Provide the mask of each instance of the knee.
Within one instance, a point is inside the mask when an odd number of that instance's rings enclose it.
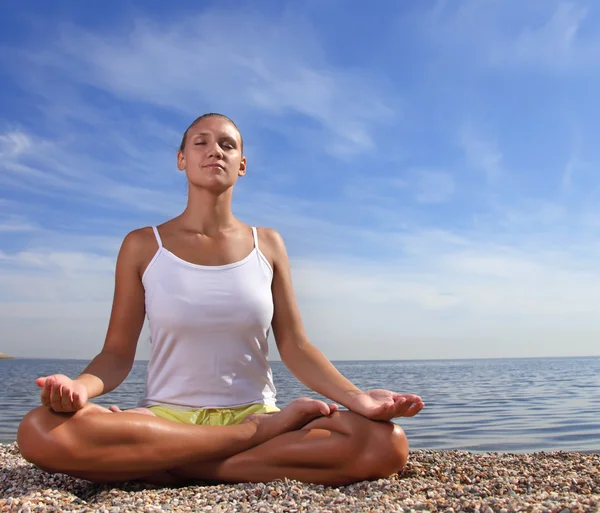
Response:
[[[363,475],[363,479],[371,480],[375,479],[386,478],[395,473],[401,472],[406,465],[408,458],[409,450],[409,446],[407,438],[402,428],[390,422],[373,422],[360,459],[359,467],[360,471]]]
[[[24,459],[42,469],[46,470],[50,467],[49,463],[57,458],[55,457],[61,454],[62,448],[58,447],[48,428],[48,422],[49,418],[52,414],[48,408],[44,407],[38,407],[27,414],[20,423],[17,433],[17,444],[20,452]]]
[[[17,444],[20,452],[24,459],[31,463],[36,463],[35,461],[37,453],[36,448],[41,445],[38,426],[41,407],[38,407],[27,414],[22,420],[19,425],[17,433]]]
[[[400,472],[404,469],[408,460],[409,448],[408,440],[404,431],[399,425],[393,424],[392,431],[389,436],[390,450],[388,454],[389,458],[389,467],[391,470],[390,474]]]

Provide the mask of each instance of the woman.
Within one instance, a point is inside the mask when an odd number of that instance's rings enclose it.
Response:
[[[42,404],[23,419],[17,435],[22,456],[42,469],[97,481],[141,480],[161,484],[175,484],[192,480],[245,481],[268,481],[285,477],[307,482],[335,485],[388,476],[402,469],[408,457],[408,442],[401,428],[389,421],[394,417],[416,415],[424,406],[419,396],[382,390],[362,391],[346,380],[306,337],[293,292],[288,258],[281,236],[272,229],[253,229],[234,218],[231,209],[232,190],[236,180],[247,172],[242,137],[234,122],[221,114],[206,114],[195,120],[185,132],[178,155],[178,168],[186,173],[189,184],[187,208],[181,215],[159,226],[135,230],[125,237],[117,259],[114,303],[103,349],[76,380],[60,375],[37,378]],[[130,372],[145,314],[149,321],[152,343],[145,397],[139,408],[122,412],[117,406],[106,409],[88,400],[114,390]],[[311,389],[347,407],[349,411],[338,411],[337,405],[305,398],[294,401],[280,412],[275,406],[275,390],[267,357],[267,336],[271,326],[283,362],[299,380]]]

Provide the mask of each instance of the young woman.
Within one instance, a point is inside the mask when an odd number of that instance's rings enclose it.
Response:
[[[234,217],[230,208],[235,181],[246,173],[242,136],[233,121],[220,114],[206,114],[195,120],[185,132],[178,155],[178,168],[186,173],[189,186],[187,207],[181,215],[161,225],[135,230],[125,237],[117,259],[114,302],[103,349],[75,380],[61,374],[37,378],[42,405],[25,416],[18,430],[18,443],[23,456],[41,469],[97,481],[141,480],[161,484],[177,484],[194,480],[214,480],[226,482],[267,481],[282,478],[332,485],[385,477],[402,469],[408,458],[408,442],[401,428],[389,421],[394,417],[416,415],[424,406],[419,396],[382,390],[362,391],[343,377],[306,336],[294,295],[288,259],[282,237],[272,229],[248,227]],[[122,411],[116,406],[106,409],[88,400],[114,390],[130,373],[145,315],[149,321],[152,344],[145,395],[140,408]],[[350,411],[339,411],[337,405],[305,398],[294,401],[280,411],[275,407],[275,390],[267,357],[267,336],[271,327],[283,362],[300,381],[313,390],[346,407]]]

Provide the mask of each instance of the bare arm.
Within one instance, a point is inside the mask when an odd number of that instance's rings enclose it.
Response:
[[[145,313],[144,290],[141,280],[140,267],[140,257],[143,252],[143,236],[138,230],[127,235],[124,240],[117,259],[115,275],[115,289],[111,314],[105,342],[102,350],[90,363],[79,377],[74,380],[83,384],[87,390],[89,398],[95,397],[112,391],[125,380],[131,370],[134,360],[138,341],[143,324]]]
[[[293,288],[289,261],[283,240],[275,231],[268,230],[269,245],[273,259],[274,275],[272,288],[275,308],[272,326],[277,346],[283,362],[302,383],[311,389],[349,408],[350,398],[362,392],[338,371],[332,363],[325,357],[321,351],[310,342],[304,328]]]
[[[125,237],[117,259],[115,278],[115,289],[111,314],[105,342],[102,350],[90,363],[79,377],[73,380],[63,375],[56,375],[38,378],[35,383],[42,388],[41,397],[42,404],[50,406],[56,411],[75,411],[83,406],[88,399],[110,392],[125,380],[133,365],[138,340],[143,324],[145,313],[144,289],[141,280],[141,262],[148,258],[146,254],[153,249],[147,243],[148,239],[142,230],[136,230]]]
[[[276,232],[268,231],[268,234],[274,267],[274,274],[272,287],[275,309],[272,325],[278,348],[283,362],[300,381],[313,390],[345,406],[350,410],[375,420],[389,420],[395,417],[416,415],[424,406],[421,397],[413,394],[403,394],[381,389],[362,391],[342,375],[321,352],[309,341],[304,329],[293,289],[289,262],[283,241]]]

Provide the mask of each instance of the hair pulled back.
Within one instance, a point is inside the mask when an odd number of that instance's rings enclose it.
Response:
[[[222,114],[216,113],[207,113],[200,116],[194,120],[186,130],[183,135],[179,150],[182,152],[185,150],[187,135],[189,130],[195,125],[202,120],[206,118],[213,117],[218,117],[223,119],[227,121],[233,125],[238,132],[240,137],[241,145],[241,149],[243,153],[243,139],[240,131],[236,124],[228,117]]]

